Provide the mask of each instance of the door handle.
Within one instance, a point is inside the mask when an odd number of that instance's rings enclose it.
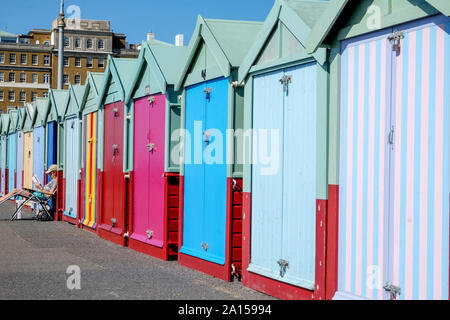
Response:
[[[149,152],[153,152],[155,148],[155,144],[153,143],[149,143],[145,146],[148,148]]]

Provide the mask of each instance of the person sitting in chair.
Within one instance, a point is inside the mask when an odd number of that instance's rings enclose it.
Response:
[[[36,188],[40,191],[34,191],[31,193],[41,200],[46,200],[53,195],[56,190],[57,186],[57,165],[53,163],[45,173],[50,175],[52,181],[48,182],[43,188],[40,184],[36,184]],[[20,189],[14,189],[6,195],[0,199],[0,203],[1,203],[10,198],[20,194],[20,195],[29,196],[32,194],[28,191]]]

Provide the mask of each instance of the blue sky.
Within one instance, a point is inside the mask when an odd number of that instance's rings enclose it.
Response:
[[[128,43],[139,43],[145,39],[147,32],[154,32],[157,39],[173,43],[175,35],[181,33],[185,34],[185,43],[188,43],[194,29],[198,13],[206,18],[264,21],[275,0],[129,0],[65,0],[66,11],[71,5],[76,5],[81,9],[81,19],[110,20],[113,31],[119,33],[126,33]],[[33,28],[51,28],[51,22],[58,16],[60,0],[19,0],[17,1],[2,1],[0,13],[0,30],[18,34],[26,33]]]

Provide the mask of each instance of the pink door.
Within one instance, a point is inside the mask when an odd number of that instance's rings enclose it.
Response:
[[[148,97],[141,98],[135,101],[134,147],[134,170],[133,215],[133,232],[130,238],[158,247],[163,247],[164,238],[164,176],[165,134],[165,115],[166,99],[164,94],[153,96],[153,100]]]

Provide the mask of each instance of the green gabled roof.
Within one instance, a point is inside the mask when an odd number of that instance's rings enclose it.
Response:
[[[329,6],[313,29],[306,43],[306,48],[309,53],[315,52],[323,43],[325,39],[333,29],[341,16],[343,17],[347,16],[345,12],[350,12],[361,2],[358,0],[331,0]],[[450,0],[423,0],[439,12],[447,16],[450,16]],[[410,5],[414,5],[412,1]]]
[[[33,127],[36,128],[45,125],[50,107],[50,102],[49,98],[37,98],[35,102],[35,106],[33,123]]]
[[[25,132],[33,130],[33,121],[36,113],[35,111],[36,107],[34,103],[24,103],[24,107],[26,111],[26,115],[25,120],[23,127],[23,129]]]
[[[101,86],[103,81],[104,75],[103,73],[94,73],[88,72],[84,88],[84,92],[81,101],[80,110],[83,114],[87,114],[98,110],[97,103],[99,92]]]
[[[0,30],[0,37],[8,37],[10,38],[17,37],[17,35],[12,33],[6,32],[7,31]]]
[[[24,126],[26,117],[27,116],[26,107],[19,107],[18,112],[18,119],[17,123],[16,130],[22,130]]]
[[[274,6],[270,12],[260,31],[248,52],[239,70],[239,84],[245,79],[261,52],[265,47],[274,30],[277,26],[280,20],[304,48],[305,48],[307,39],[312,29],[317,21],[324,12],[329,4],[328,0],[276,0]],[[322,50],[312,55],[320,64],[324,64],[326,60],[326,51]]]
[[[9,132],[10,134],[15,132],[17,128],[18,118],[18,111],[16,110],[10,110],[8,113],[10,117],[10,121]]]
[[[189,48],[182,46],[176,46],[160,41],[156,42],[154,40],[142,43],[140,54],[136,64],[136,67],[133,73],[133,78],[129,85],[128,91],[124,102],[128,103],[137,89],[138,81],[147,67],[154,78],[157,82],[158,88],[164,95],[168,85],[174,85],[177,80],[178,80],[180,71],[182,68]]]
[[[69,95],[66,106],[66,109],[63,116],[64,119],[71,116],[76,115],[80,112],[81,104],[83,97],[83,96],[85,89],[85,85],[69,85]]]
[[[10,120],[10,115],[8,114],[2,114],[1,117],[2,126],[1,127],[1,134],[3,135],[8,134],[9,130]]]
[[[107,68],[104,75],[104,80],[99,93],[99,97],[97,103],[97,108],[100,108],[108,94],[108,89],[111,84],[111,79],[113,79],[116,92],[118,93],[117,101],[124,101],[127,94],[127,90],[129,89],[129,84],[132,80],[135,69],[137,63],[136,59],[111,58],[111,56],[108,56]]]
[[[69,97],[69,90],[65,90],[49,89],[50,108],[49,113],[47,118],[47,122],[54,121],[59,121],[63,118],[68,101]]]
[[[183,84],[190,67],[195,58],[199,46],[204,42],[215,58],[224,77],[229,77],[231,73],[231,68],[236,68],[240,66],[254,40],[258,34],[263,24],[262,22],[239,21],[231,20],[222,20],[204,19],[199,15],[195,30],[188,47],[188,53],[182,70],[176,84],[175,90],[179,90]]]

